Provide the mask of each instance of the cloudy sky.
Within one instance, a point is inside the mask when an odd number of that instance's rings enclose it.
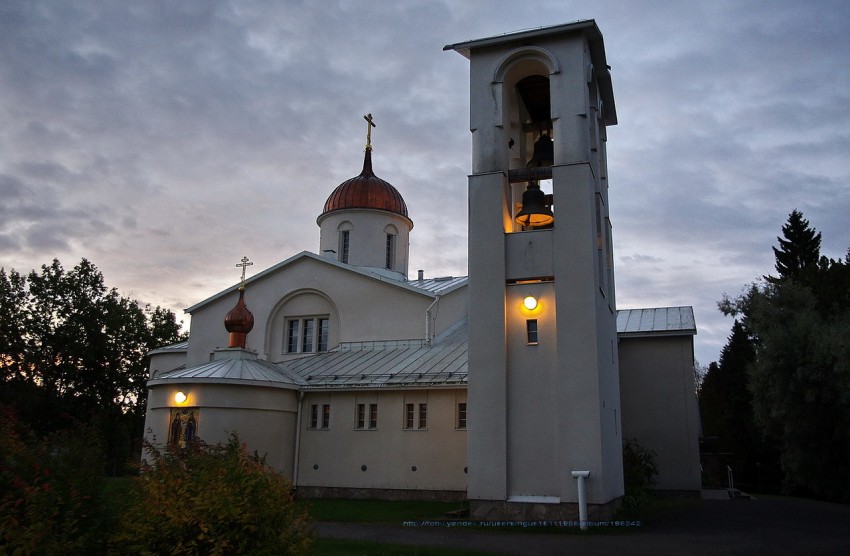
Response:
[[[332,189],[361,170],[366,113],[372,113],[378,126],[373,133],[375,173],[398,187],[416,224],[411,237],[411,273],[422,267],[428,276],[466,274],[466,190],[472,152],[468,123],[468,61],[443,45],[519,30],[593,18],[603,32],[620,124],[608,130],[611,214],[614,230],[619,308],[692,304],[698,321],[697,358],[704,365],[717,358],[732,324],[716,310],[716,301],[773,270],[772,247],[788,214],[796,207],[823,235],[822,254],[842,258],[850,245],[850,9],[846,1],[485,1],[224,1],[138,2],[6,0],[0,4],[0,267],[26,272],[58,257],[68,269],[88,257],[123,294],[178,311],[238,281],[237,262],[247,254],[256,273],[302,250],[318,251],[317,216]]]

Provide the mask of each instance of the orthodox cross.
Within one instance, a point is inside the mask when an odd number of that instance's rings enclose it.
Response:
[[[376,124],[373,122],[371,113],[363,116],[368,123],[367,128],[367,140],[366,149],[371,150],[371,134],[372,128],[376,127]]]
[[[241,263],[236,265],[236,267],[241,267],[242,271],[240,289],[243,290],[245,289],[245,280],[246,268],[253,265],[253,262],[249,262],[248,256],[242,256]]]

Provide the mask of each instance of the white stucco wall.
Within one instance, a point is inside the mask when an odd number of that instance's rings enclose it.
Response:
[[[664,337],[647,337],[621,338],[619,343],[622,417],[623,438],[635,438],[640,445],[656,452],[659,475],[655,488],[663,490],[699,490],[701,486],[699,455],[698,409],[693,374],[693,336],[668,336]]]
[[[183,407],[199,407],[197,437],[209,444],[225,442],[230,432],[235,432],[250,451],[266,457],[266,463],[292,479],[297,407],[297,392],[289,389],[261,387],[238,384],[193,383],[160,385],[149,388],[147,409],[145,439],[163,445],[167,442],[172,408]],[[178,404],[173,397],[180,390],[189,397],[184,404]]]
[[[245,301],[255,320],[254,330],[247,337],[247,347],[269,361],[284,360],[282,352],[283,322],[286,317],[330,314],[331,322],[329,350],[342,342],[424,338],[425,311],[435,298],[398,285],[394,282],[366,276],[335,264],[327,263],[313,255],[303,254],[293,258],[292,262],[249,283],[245,293]],[[234,290],[195,309],[192,316],[187,362],[187,367],[209,362],[212,350],[227,345],[228,335],[223,325],[225,314],[237,304],[238,292]],[[291,302],[297,314],[287,314],[282,305]],[[447,320],[441,319],[437,322],[443,327],[448,326]],[[444,308],[452,310],[447,298]],[[303,293],[304,299],[295,300]]]
[[[466,487],[466,430],[456,429],[457,403],[466,401],[466,389],[431,389],[400,391],[341,391],[307,392],[303,401],[298,486],[335,487],[363,489],[395,489],[464,491]],[[405,403],[424,403],[428,404],[427,430],[405,430]],[[378,403],[378,424],[375,430],[359,430],[355,428],[357,403]],[[309,413],[311,404],[330,404],[330,427],[326,430],[310,429]]]

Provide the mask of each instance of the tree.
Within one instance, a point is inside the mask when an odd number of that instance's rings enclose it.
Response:
[[[795,209],[790,214],[786,223],[781,227],[784,238],[776,237],[780,248],[772,247],[775,258],[775,268],[779,275],[778,280],[795,278],[803,271],[816,265],[820,258],[821,233],[815,231],[803,217],[802,213]],[[778,279],[770,277],[770,282]]]
[[[756,358],[756,344],[740,320],[736,319],[726,345],[722,349],[718,363],[711,363],[699,393],[699,403],[704,437],[717,437],[719,451],[727,455],[724,464],[731,464],[735,473],[736,483],[762,486],[764,478],[768,485],[778,485],[778,454],[764,438],[753,417],[752,396],[748,386],[749,381],[748,370]]]
[[[760,431],[778,447],[785,491],[844,501],[850,500],[850,487],[846,480],[850,470],[850,342],[846,341],[850,333],[850,252],[843,262],[819,256],[820,234],[814,231],[798,211],[793,211],[783,229],[786,240],[780,239],[780,249],[775,249],[779,278],[767,277],[766,283],[752,285],[747,292],[736,300],[723,299],[720,310],[741,317],[743,326],[749,331],[755,346],[755,358],[747,367],[747,384],[752,396],[753,418]]]
[[[141,437],[144,415],[147,373],[146,354],[153,348],[180,340],[184,337],[172,312],[158,307],[152,309],[105,286],[102,274],[92,263],[84,259],[70,271],[66,271],[57,259],[24,277],[12,269],[8,274],[0,268],[0,375],[3,385],[0,401],[13,406],[22,420],[42,434],[68,427],[74,421],[89,423],[103,431],[110,457],[116,466],[115,460],[128,455],[131,437]]]

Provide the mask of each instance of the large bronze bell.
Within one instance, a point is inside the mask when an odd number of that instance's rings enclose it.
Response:
[[[554,220],[554,215],[546,204],[546,197],[536,181],[530,181],[525,192],[523,192],[522,203],[522,207],[515,217],[515,221],[519,224],[525,227],[539,227],[551,224]]]

